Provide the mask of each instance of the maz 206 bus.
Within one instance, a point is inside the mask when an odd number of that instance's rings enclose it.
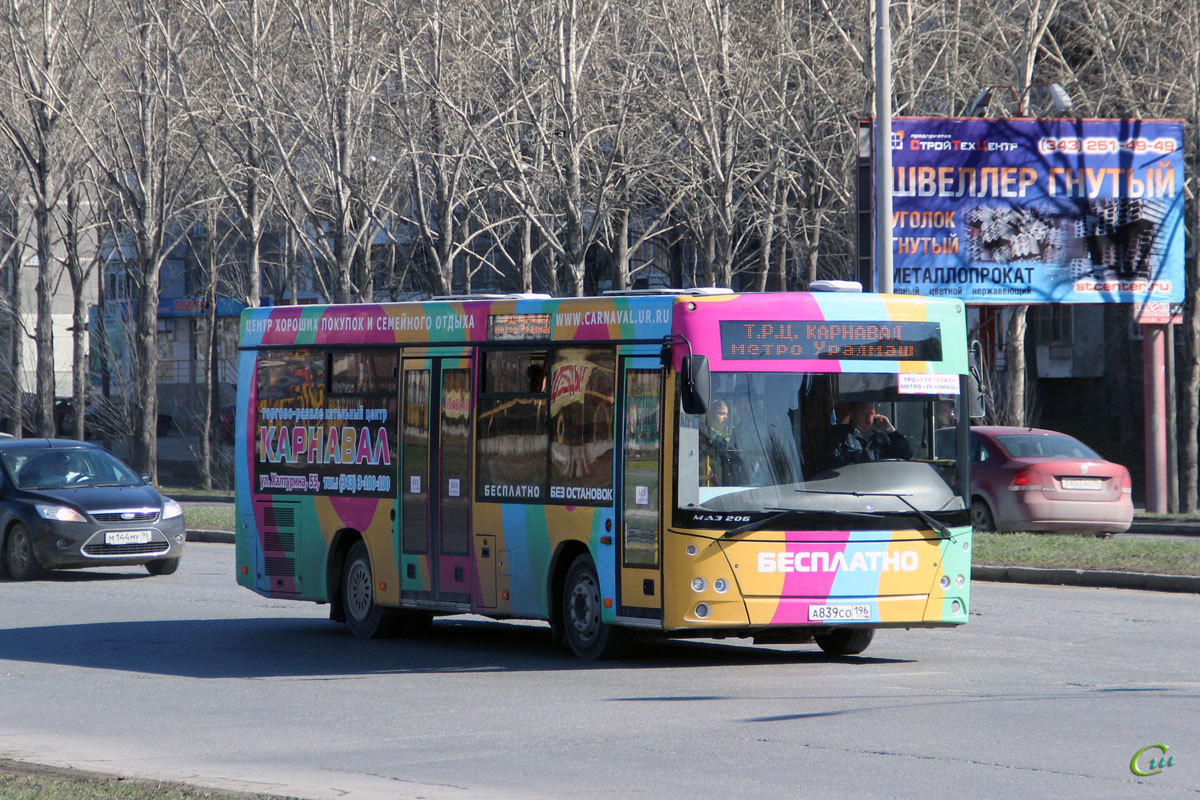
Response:
[[[242,315],[236,422],[237,580],[261,595],[330,604],[330,616],[361,637],[420,631],[438,614],[548,620],[553,638],[585,660],[615,654],[632,633],[708,637],[751,637],[759,643],[812,643],[835,655],[862,653],[878,628],[957,626],[968,620],[971,542],[966,467],[968,364],[964,306],[960,301],[851,293],[737,294],[710,291],[556,299],[532,297],[247,309]],[[903,451],[856,463],[836,455],[856,403],[888,418]]]

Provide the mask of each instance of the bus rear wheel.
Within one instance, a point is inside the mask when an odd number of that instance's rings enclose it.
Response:
[[[587,661],[617,656],[623,651],[628,641],[627,632],[602,622],[602,604],[599,583],[594,564],[589,554],[582,554],[575,559],[567,574],[562,599],[562,623],[565,641],[576,656]]]
[[[838,656],[857,655],[865,651],[872,641],[874,636],[875,630],[871,628],[836,628],[828,633],[815,635],[814,638],[819,647],[827,654]]]

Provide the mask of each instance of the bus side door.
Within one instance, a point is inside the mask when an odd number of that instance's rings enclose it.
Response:
[[[399,534],[401,546],[401,595],[405,607],[469,610],[471,603],[472,570],[469,543],[471,526],[470,501],[471,368],[469,358],[404,358],[401,383],[401,456]]]
[[[662,468],[662,420],[663,371],[658,358],[628,357],[622,359],[621,384],[622,441],[620,467],[621,502],[619,540],[619,616],[651,620],[662,620],[662,588],[661,571],[662,521],[660,495]]]

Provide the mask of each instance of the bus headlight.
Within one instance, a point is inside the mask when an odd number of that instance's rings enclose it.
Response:
[[[955,585],[959,588],[964,588],[966,580],[964,574],[958,574],[955,579]]]
[[[695,607],[695,616],[702,619],[707,618],[710,613],[710,607],[702,602]]]
[[[719,578],[714,581],[713,586],[714,590],[719,593],[725,593],[728,589],[728,582],[723,578]]]
[[[691,583],[692,590],[698,593],[703,592],[707,589],[707,582],[705,578],[701,577],[695,577]]]
[[[950,577],[947,575],[943,575],[940,580],[940,585],[943,590],[950,588],[951,581]]]

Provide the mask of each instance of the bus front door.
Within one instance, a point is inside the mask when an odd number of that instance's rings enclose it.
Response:
[[[622,500],[620,539],[620,576],[618,616],[649,621],[662,619],[661,553],[662,543],[661,504],[660,500],[662,432],[662,369],[657,358],[625,358],[622,367],[622,388],[623,440],[621,468]]]
[[[470,518],[470,456],[471,384],[469,359],[447,358],[403,359],[401,385],[401,439],[400,512],[397,521],[401,550],[401,596],[406,607],[448,610],[470,610],[473,578],[469,546]]]

